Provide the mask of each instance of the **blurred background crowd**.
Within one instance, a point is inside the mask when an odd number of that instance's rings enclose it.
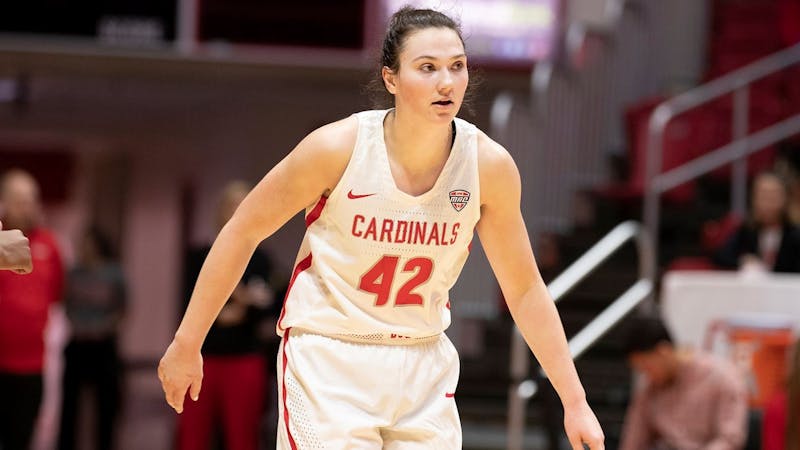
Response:
[[[305,224],[299,215],[259,248],[204,345],[205,376],[201,400],[176,417],[164,400],[154,371],[185,307],[209,244],[249,189],[307,133],[321,125],[375,105],[366,87],[377,75],[377,48],[389,14],[406,4],[437,8],[463,22],[472,80],[480,79],[473,102],[460,113],[506,147],[516,160],[523,179],[523,210],[541,271],[550,282],[621,222],[643,222],[644,236],[630,241],[558,301],[568,337],[589,325],[602,330],[576,362],[611,449],[800,449],[800,352],[794,350],[800,324],[800,4],[800,0],[365,0],[277,2],[244,0],[169,0],[78,2],[31,0],[6,7],[0,16],[0,218],[3,230],[19,229],[29,238],[35,271],[27,275],[0,270],[0,450],[100,449],[273,449],[276,418],[275,362],[278,342],[274,327]],[[451,292],[453,324],[448,333],[463,357],[457,402],[462,416],[465,449],[566,449],[560,405],[528,354],[523,366],[513,357],[513,325],[477,240],[461,279]],[[631,307],[619,306],[631,284],[653,288]],[[628,309],[613,319],[600,314],[608,307]]]

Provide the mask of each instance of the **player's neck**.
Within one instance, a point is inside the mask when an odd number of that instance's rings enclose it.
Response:
[[[385,119],[384,128],[384,136],[387,147],[387,151],[391,159],[400,163],[410,171],[423,171],[433,166],[441,165],[448,157],[453,140],[451,123],[432,125],[392,111]]]

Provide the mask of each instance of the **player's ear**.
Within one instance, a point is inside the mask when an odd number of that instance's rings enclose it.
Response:
[[[385,86],[388,92],[392,94],[396,94],[396,75],[388,66],[383,66],[381,70],[381,75]]]

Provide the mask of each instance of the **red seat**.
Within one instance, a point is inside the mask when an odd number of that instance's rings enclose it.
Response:
[[[666,99],[658,97],[634,105],[627,110],[626,117],[630,163],[630,171],[628,183],[634,192],[643,192],[647,175],[646,170],[647,149],[649,138],[649,119],[656,106]],[[669,123],[665,129],[663,143],[661,172],[680,166],[693,158],[691,141],[697,134],[694,123],[684,117],[678,117]],[[675,203],[688,203],[695,195],[695,182],[688,182],[669,191],[664,194],[665,200]]]
[[[782,72],[782,82],[781,86],[784,100],[784,110],[786,115],[788,116],[800,113],[800,65],[796,65]]]
[[[800,0],[778,0],[779,22],[779,29],[784,46],[790,46],[800,42]]]
[[[786,46],[781,27],[778,26],[783,10],[779,8],[778,0],[712,0],[712,25],[709,38],[709,67],[706,80],[715,78],[777,51]]]
[[[800,10],[800,0],[709,0],[712,5],[712,27],[709,41],[710,63],[706,80],[715,78],[770,54],[785,46],[786,40],[798,27],[796,40],[800,40],[800,25],[797,20],[800,14],[792,16],[791,24],[777,25],[786,21],[785,14]],[[661,172],[667,171],[732,142],[733,95],[727,95],[675,117],[666,128],[663,139]],[[756,132],[774,124],[793,113],[800,112],[800,66],[797,70],[769,76],[752,84],[749,88],[748,109],[748,133]],[[642,197],[646,183],[646,155],[649,137],[649,121],[653,109],[666,98],[658,97],[644,100],[629,107],[625,113],[630,173],[625,181],[599,190],[599,194],[621,200],[636,200]],[[775,161],[776,149],[772,146],[761,150],[748,157],[748,176],[772,167]],[[665,193],[664,200],[684,205],[694,198],[695,181],[690,181]],[[730,179],[731,169],[728,165],[712,172],[711,176],[722,181]]]
[[[702,226],[700,239],[702,248],[708,256],[679,257],[670,262],[666,271],[674,271],[678,270],[691,271],[721,270],[709,257],[722,247],[738,228],[741,223],[741,218],[735,214],[731,213],[719,219],[708,221]]]
[[[729,214],[717,220],[711,220],[704,223],[701,232],[701,245],[706,253],[711,254],[720,249],[734,233],[742,223],[742,219],[737,214],[729,213]]]
[[[719,270],[719,267],[714,264],[708,257],[679,257],[670,262],[665,271],[706,271]]]
[[[778,73],[756,81],[749,88],[748,111],[748,133],[753,133],[773,125],[788,117],[785,95],[785,82],[782,74]],[[719,135],[722,139],[716,142],[716,148],[729,143],[733,141],[733,93],[719,98],[710,104],[715,110],[719,126]],[[772,168],[777,154],[776,147],[772,145],[759,150],[755,153],[748,157],[748,175],[752,176],[758,173]],[[730,178],[731,169],[728,165],[712,172],[712,177],[724,182]]]

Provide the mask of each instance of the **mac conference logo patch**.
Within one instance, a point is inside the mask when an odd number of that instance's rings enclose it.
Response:
[[[465,190],[454,190],[449,192],[450,203],[451,203],[455,210],[460,212],[467,204],[469,200],[470,196],[469,192]]]

